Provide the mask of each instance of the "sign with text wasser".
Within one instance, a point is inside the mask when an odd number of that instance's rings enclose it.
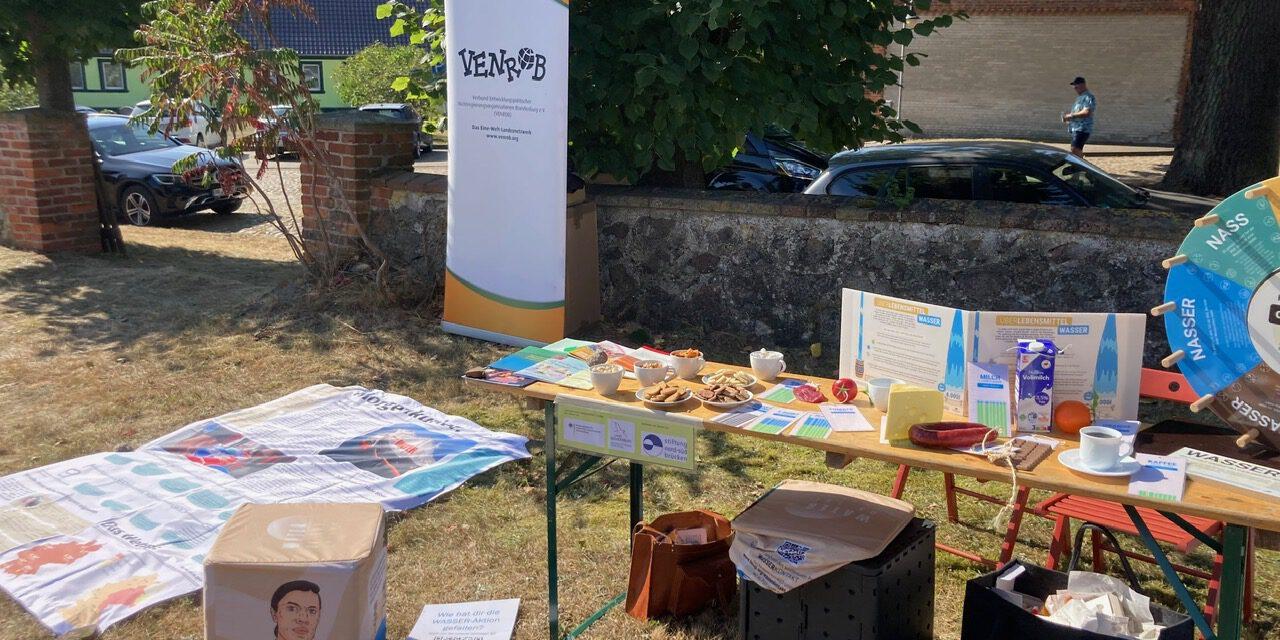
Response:
[[[645,464],[671,467],[688,471],[696,471],[696,436],[702,422],[691,416],[661,412],[637,407],[629,407],[561,394],[556,400],[556,446],[602,456],[622,458]]]
[[[445,288],[444,327],[448,331],[511,344],[545,343],[561,338],[564,330],[567,142],[568,6],[557,0],[446,0],[446,26],[449,151],[448,225]]]

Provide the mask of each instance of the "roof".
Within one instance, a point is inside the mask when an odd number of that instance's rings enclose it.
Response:
[[[391,45],[409,45],[408,38],[404,36],[393,38],[388,35],[393,20],[380,20],[375,16],[376,8],[384,0],[307,0],[314,12],[314,20],[285,9],[274,9],[271,14],[271,31],[275,40],[274,46],[282,46],[295,50],[302,57],[347,57],[376,42]],[[257,46],[266,46],[265,39],[251,26],[246,25],[239,30]]]
[[[924,142],[871,146],[856,150],[838,153],[829,160],[830,167],[869,163],[930,160],[951,163],[1004,161],[1036,166],[1050,171],[1066,160],[1067,152],[1051,146],[1033,143],[1005,141],[963,140],[944,142]]]

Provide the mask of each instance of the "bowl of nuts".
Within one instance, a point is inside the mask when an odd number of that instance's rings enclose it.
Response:
[[[720,409],[731,409],[750,402],[754,398],[754,394],[741,385],[727,384],[713,384],[694,393],[705,406]]]
[[[660,382],[654,385],[640,389],[636,393],[636,397],[647,404],[660,408],[671,408],[681,404],[692,396],[692,389],[668,382]]]

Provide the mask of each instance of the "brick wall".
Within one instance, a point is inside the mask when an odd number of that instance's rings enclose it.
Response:
[[[1189,3],[1170,1],[1017,2],[971,1],[951,3],[950,8],[967,10],[972,17],[915,42],[906,51],[927,54],[921,66],[906,69],[901,102],[897,100],[897,88],[886,89],[886,98],[898,101],[905,118],[920,124],[928,137],[1010,137],[1065,141],[1067,133],[1059,118],[1076,96],[1068,83],[1078,74],[1086,77],[1099,102],[1093,142],[1172,144],[1174,124],[1182,87],[1191,20]]]
[[[18,248],[46,252],[70,251],[93,252],[101,249],[92,156],[84,117],[79,114],[33,109],[0,113],[0,241]]]
[[[329,240],[335,248],[356,248],[359,242],[359,235],[351,219],[351,214],[364,225],[368,223],[375,182],[381,174],[412,171],[413,124],[366,112],[348,111],[317,116],[315,137],[319,151],[318,157],[328,162],[328,171],[304,155],[300,166],[303,215],[303,239],[307,242],[319,242],[323,237],[321,224],[328,232]]]

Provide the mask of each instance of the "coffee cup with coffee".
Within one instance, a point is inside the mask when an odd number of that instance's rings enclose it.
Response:
[[[1115,469],[1124,457],[1132,453],[1132,445],[1124,443],[1121,432],[1109,427],[1093,425],[1081,429],[1079,433],[1080,443],[1080,463],[1085,467],[1092,470],[1103,472]]]
[[[781,352],[763,349],[750,353],[751,368],[756,377],[762,380],[770,381],[786,370],[786,365]]]

